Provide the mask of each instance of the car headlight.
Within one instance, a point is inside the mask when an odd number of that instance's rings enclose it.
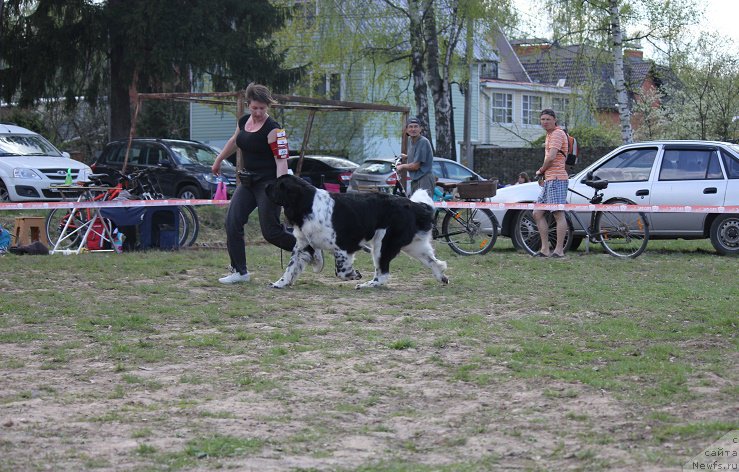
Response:
[[[42,180],[42,177],[32,169],[22,168],[15,168],[13,171],[14,178],[27,179],[33,179]]]
[[[213,184],[218,182],[218,176],[215,175],[211,173],[204,173],[206,174],[202,174],[202,179],[206,181],[208,183]]]

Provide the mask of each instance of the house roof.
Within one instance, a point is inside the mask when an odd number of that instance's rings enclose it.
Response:
[[[616,95],[613,77],[613,59],[609,51],[581,45],[572,45],[562,46],[543,43],[540,39],[535,42],[517,41],[512,45],[532,81],[544,84],[560,84],[572,87],[577,85],[592,84],[598,86],[595,97],[598,108],[605,109],[615,109]],[[624,58],[624,71],[628,89],[632,92],[638,90],[653,71],[654,63],[643,59],[640,51],[627,51]]]

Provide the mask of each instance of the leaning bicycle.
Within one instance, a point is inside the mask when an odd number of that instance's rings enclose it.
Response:
[[[117,184],[113,187],[107,186],[106,182],[110,178],[105,174],[92,174],[88,176],[91,184],[86,187],[80,187],[78,201],[84,200],[97,202],[113,200],[121,195],[123,191],[128,191],[135,199],[148,200],[165,199],[164,195],[158,190],[158,183],[153,177],[154,169],[146,169],[130,174],[120,173]],[[51,210],[47,216],[45,224],[50,246],[62,249],[76,249],[82,241],[82,230],[94,215],[90,209],[66,209],[60,208]],[[178,206],[179,230],[179,247],[191,246],[195,241],[199,232],[199,221],[194,208],[190,206]],[[109,220],[105,219],[106,223],[110,225]]]
[[[489,209],[467,208],[452,208],[442,207],[435,210],[433,221],[432,236],[435,240],[444,239],[447,245],[456,253],[462,255],[480,255],[488,253],[493,247],[497,239],[498,233],[498,223],[493,213]],[[444,184],[436,183],[442,189],[444,196],[448,195],[456,188],[463,200],[469,202],[484,200],[483,193],[464,193],[474,186],[463,183]],[[399,176],[393,189],[393,194],[408,197]],[[495,181],[491,181],[489,185],[495,185]],[[440,218],[442,218],[440,228],[438,223]]]
[[[568,251],[578,237],[574,235],[573,218],[585,232],[586,252],[588,252],[590,243],[600,244],[607,253],[615,257],[626,258],[636,258],[645,251],[649,238],[649,227],[646,215],[641,212],[620,212],[606,210],[591,212],[589,224],[585,225],[576,212],[570,210],[565,213],[568,229],[565,239],[564,250]],[[519,246],[532,255],[541,249],[541,239],[530,210],[520,213],[515,224],[514,235]],[[584,184],[594,189],[594,195],[590,198],[572,189],[567,190],[588,200],[589,204],[602,204],[604,196],[602,190],[608,187],[608,180],[584,180]],[[551,247],[556,241],[556,225],[550,211],[547,215],[549,227],[548,239]],[[632,205],[635,203],[625,199],[615,198],[606,203],[616,205]]]

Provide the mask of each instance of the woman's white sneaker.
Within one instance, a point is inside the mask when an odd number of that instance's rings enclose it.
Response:
[[[223,284],[232,284],[249,282],[250,278],[250,273],[242,274],[238,273],[240,272],[235,271],[225,277],[219,278],[219,282]]]

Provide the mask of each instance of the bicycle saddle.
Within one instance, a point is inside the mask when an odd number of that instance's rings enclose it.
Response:
[[[609,182],[606,180],[587,180],[582,182],[584,183],[584,184],[596,190],[602,190],[608,187]]]
[[[88,179],[92,181],[92,180],[96,180],[98,181],[106,178],[109,176],[106,174],[88,174]]]

